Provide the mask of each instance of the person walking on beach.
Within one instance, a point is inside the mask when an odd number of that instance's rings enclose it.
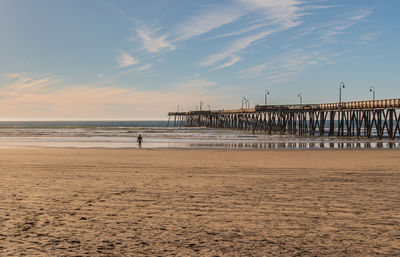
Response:
[[[140,133],[138,137],[137,138],[137,142],[140,149],[142,146],[143,139]]]

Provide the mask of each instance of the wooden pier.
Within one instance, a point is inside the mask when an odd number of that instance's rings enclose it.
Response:
[[[172,112],[168,113],[169,118],[168,123],[176,127],[186,126],[191,127],[229,128],[231,129],[251,131],[252,133],[261,132],[269,134],[279,134],[319,136],[334,136],[365,137],[369,138],[373,137],[394,139],[400,136],[400,99],[384,99],[386,100],[362,101],[321,104],[289,105],[258,105],[254,108],[244,109],[220,110],[177,112]]]

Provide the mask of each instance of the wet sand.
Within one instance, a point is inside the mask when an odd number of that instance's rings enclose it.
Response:
[[[54,149],[0,149],[0,256],[182,256],[322,256],[347,256],[396,255],[400,253],[400,150],[284,150],[280,151],[254,150],[100,149]]]

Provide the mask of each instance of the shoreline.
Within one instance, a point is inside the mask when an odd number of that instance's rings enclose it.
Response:
[[[173,147],[159,147],[149,148],[141,147],[143,148],[133,147],[64,147],[66,146],[58,147],[41,147],[37,146],[27,147],[26,146],[20,147],[10,147],[0,147],[0,150],[13,149],[17,150],[20,149],[33,150],[37,149],[48,150],[54,149],[89,150],[111,150],[148,151],[205,151],[238,151],[272,152],[278,152],[280,151],[285,152],[314,151],[318,152],[319,151],[357,151],[400,151],[400,149],[394,148],[337,148],[301,148],[297,149],[293,148],[266,149],[246,148],[197,148],[193,147],[189,148]]]
[[[283,152],[291,151],[295,152],[302,151],[399,151],[400,148],[392,148],[384,147],[380,148],[376,147],[357,147],[327,148],[227,148],[217,147],[213,148],[199,147],[150,147],[146,148],[145,146],[141,148],[135,147],[99,147],[97,146],[93,147],[53,146],[55,147],[45,146],[0,146],[0,150],[11,149],[33,149],[66,149],[99,150],[134,150],[143,151],[152,150],[150,151],[157,150],[186,151],[186,150],[201,151],[252,151],[269,152],[285,151]]]

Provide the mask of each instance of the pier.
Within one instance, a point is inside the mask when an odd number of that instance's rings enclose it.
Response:
[[[249,131],[253,133],[261,132],[269,134],[321,136],[364,137],[371,138],[371,137],[395,139],[396,137],[400,137],[400,99],[383,99],[385,100],[361,101],[320,104],[284,105],[256,105],[255,108],[223,110],[211,110],[180,112],[169,112],[168,124],[177,127],[187,126],[190,127],[199,127],[222,128]]]

